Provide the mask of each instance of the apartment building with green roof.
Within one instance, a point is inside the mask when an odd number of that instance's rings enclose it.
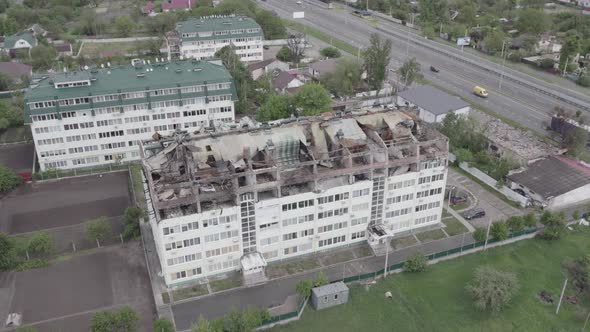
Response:
[[[88,70],[50,74],[25,93],[25,123],[30,124],[41,170],[82,168],[104,164],[140,160],[138,143],[142,140],[152,138],[155,134],[168,135],[177,130],[193,132],[202,130],[206,127],[234,122],[234,103],[237,98],[232,78],[220,61],[207,61],[189,60],[169,62],[162,61],[150,63],[135,58],[132,65],[109,68],[97,68]]]

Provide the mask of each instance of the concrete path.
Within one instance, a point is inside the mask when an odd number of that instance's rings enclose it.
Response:
[[[463,218],[463,216],[451,208],[447,205],[445,205],[446,209],[447,213],[448,212],[463,224],[469,231],[469,232],[473,232],[476,230],[475,229],[468,221]]]

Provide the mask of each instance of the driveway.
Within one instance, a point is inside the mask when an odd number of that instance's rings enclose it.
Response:
[[[477,202],[476,207],[483,208],[487,214],[484,218],[480,218],[470,221],[475,227],[485,227],[490,219],[493,221],[504,220],[513,215],[520,215],[525,212],[508,204],[469,178],[453,169],[449,167],[447,184],[451,186],[457,186],[471,193],[476,198]]]

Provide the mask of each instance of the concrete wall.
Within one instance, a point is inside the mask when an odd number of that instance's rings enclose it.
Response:
[[[476,168],[470,167],[467,163],[463,162],[458,166],[462,169],[502,194],[508,199],[517,203],[524,207],[526,207],[529,203],[528,199],[507,187],[503,185],[499,190],[496,186],[497,182],[496,180]],[[456,160],[454,155],[448,159]]]
[[[312,307],[317,310],[327,309],[328,308],[342,304],[348,303],[349,290],[344,290],[333,294],[329,294],[324,296],[316,296],[313,292],[311,297]]]
[[[584,186],[571,191],[556,197],[551,200],[547,205],[547,209],[553,210],[562,209],[568,206],[579,204],[585,201],[590,201],[590,184]]]

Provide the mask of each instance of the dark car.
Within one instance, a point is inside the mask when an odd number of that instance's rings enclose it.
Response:
[[[434,67],[435,66],[430,66],[430,70],[433,72],[438,73],[440,70]]]
[[[467,211],[465,211],[463,215],[465,219],[469,220],[482,217],[485,216],[485,212],[483,209],[479,208],[475,208]]]
[[[263,48],[265,50],[269,50],[270,48],[270,46],[268,45],[264,45]]]

